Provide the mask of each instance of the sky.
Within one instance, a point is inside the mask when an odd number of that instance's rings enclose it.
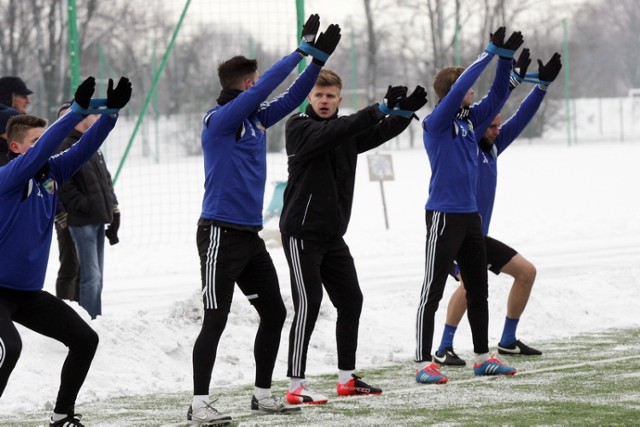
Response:
[[[640,141],[580,144],[549,143],[543,139],[518,141],[500,157],[498,193],[490,234],[515,248],[538,267],[538,275],[529,304],[520,322],[517,337],[544,352],[546,340],[620,327],[640,327],[637,306],[640,296],[640,201],[633,186],[640,182]],[[155,239],[139,238],[143,223],[137,224],[132,212],[140,193],[122,185],[119,195],[123,216],[120,245],[107,247],[103,315],[93,321],[76,303],[70,303],[101,336],[98,351],[77,403],[77,411],[82,413],[83,403],[119,396],[156,393],[164,390],[189,392],[191,387],[191,350],[200,327],[199,267],[194,236],[200,202],[192,202],[186,217],[169,209],[157,209],[154,214],[166,224],[178,223],[178,231],[154,225]],[[367,369],[413,359],[415,318],[424,265],[424,209],[429,172],[427,157],[420,145],[416,149],[394,150],[390,144],[379,152],[392,155],[396,180],[383,183],[390,227],[385,230],[379,183],[369,181],[365,155],[360,157],[352,220],[346,239],[354,256],[364,297],[358,352],[358,372],[366,377]],[[23,342],[23,352],[0,402],[0,418],[23,411],[50,410],[58,387],[60,367],[67,351],[63,345],[18,326]],[[252,347],[257,316],[244,297],[238,291],[222,341],[213,375],[211,394],[223,393],[226,386],[253,383]],[[336,373],[336,355],[334,333],[335,311],[325,298],[310,346],[307,374]],[[286,261],[279,244],[276,224],[268,222],[263,233],[279,274],[281,289],[288,313],[274,376],[277,381],[286,379],[287,336],[293,312]],[[501,334],[510,280],[490,273],[490,345],[494,351]],[[201,158],[195,157],[148,171],[156,182],[166,180],[168,171],[193,169],[196,173],[175,173],[170,177],[184,190],[201,188]],[[468,323],[463,319],[454,346],[463,359],[473,357]],[[435,343],[440,339],[447,299],[456,286],[450,279],[436,317]],[[54,292],[57,252],[54,241],[44,290]],[[134,124],[123,122],[116,127],[122,131]],[[271,166],[285,159],[270,157]],[[190,402],[175,410],[181,414]],[[331,395],[333,390],[317,390]],[[180,239],[176,233],[187,233]]]

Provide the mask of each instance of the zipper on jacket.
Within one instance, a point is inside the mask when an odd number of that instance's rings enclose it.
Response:
[[[313,194],[310,194],[306,205],[303,217],[301,224],[302,226],[305,223],[308,210],[311,201],[312,195]]]

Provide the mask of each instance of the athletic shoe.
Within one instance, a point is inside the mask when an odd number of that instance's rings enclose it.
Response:
[[[328,402],[328,397],[316,392],[309,387],[305,380],[303,381],[299,387],[293,391],[288,391],[286,395],[286,399],[288,403],[293,404],[298,404],[302,403],[309,404],[324,404]]]
[[[362,381],[361,382],[361,378],[354,374],[352,374],[352,379],[351,379],[345,383],[337,383],[336,387],[338,395],[342,396],[361,395],[378,395],[382,394],[382,389],[371,386]]]
[[[281,413],[300,412],[300,407],[288,405],[280,401],[280,399],[276,396],[272,395],[270,396],[259,400],[254,396],[252,396],[251,405],[251,410],[255,412],[266,413]]]
[[[193,425],[205,427],[224,426],[230,424],[232,420],[231,416],[222,414],[215,409],[212,405],[216,400],[212,401],[204,404],[207,405],[194,411],[190,405],[187,414],[187,420],[191,422]]]
[[[439,372],[440,366],[436,363],[431,363],[431,364],[422,369],[423,370],[416,371],[416,380],[418,383],[429,384],[443,384],[447,382],[448,378]]]
[[[57,421],[50,420],[50,427],[85,427],[80,421],[82,414],[68,414],[67,417]]]
[[[538,350],[528,346],[521,341],[517,340],[510,345],[505,346],[498,343],[498,354],[519,355],[542,355],[542,352]]]
[[[445,349],[442,353],[436,352],[433,358],[437,363],[441,365],[454,366],[466,366],[466,361],[462,359],[454,352],[453,348],[450,347]]]
[[[492,355],[489,359],[480,364],[478,363],[474,363],[474,374],[478,376],[507,375],[513,375],[518,371],[514,368],[506,365]]]

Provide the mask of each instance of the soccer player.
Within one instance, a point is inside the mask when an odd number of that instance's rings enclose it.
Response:
[[[115,125],[118,114],[104,114],[72,148],[56,156],[51,157],[65,137],[84,117],[83,109],[88,108],[95,86],[95,78],[89,77],[76,90],[75,101],[70,110],[45,131],[46,121],[32,115],[19,115],[12,118],[8,125],[8,139],[13,158],[7,165],[0,167],[0,284],[0,396],[21,353],[22,343],[14,322],[65,344],[69,351],[62,368],[60,387],[49,426],[81,427],[80,416],[75,413],[75,401],[89,369],[98,344],[98,335],[69,305],[42,289],[45,276],[51,243],[58,188],[95,153]],[[121,78],[115,90],[111,80],[107,94],[107,108],[120,109],[127,104],[131,95],[131,86],[127,78]]]
[[[527,304],[536,275],[535,266],[514,249],[488,235],[495,198],[497,182],[497,158],[521,133],[537,112],[547,92],[548,87],[556,78],[562,67],[560,54],[555,53],[545,65],[539,60],[538,84],[534,87],[513,116],[502,125],[500,113],[496,116],[478,142],[480,148],[478,170],[477,199],[486,246],[488,267],[494,274],[504,273],[514,278],[507,304],[507,312],[501,339],[497,346],[499,354],[541,355],[542,352],[525,344],[516,338],[516,331],[519,320]],[[463,366],[467,363],[457,355],[453,348],[453,341],[457,327],[464,314],[467,304],[464,283],[460,284],[449,300],[446,321],[440,346],[434,356],[435,361],[442,365]],[[516,64],[515,77],[511,79],[513,90],[519,82],[517,77],[523,78],[528,64],[528,50],[524,48],[523,53],[527,52],[527,58],[523,61],[521,55]]]
[[[292,294],[295,312],[289,338],[288,367],[287,376],[291,378],[286,400],[290,403],[322,404],[328,402],[328,397],[311,389],[305,380],[306,362],[309,342],[318,316],[323,294],[323,285],[337,311],[336,334],[338,358],[338,374],[337,391],[339,395],[353,395],[380,394],[382,390],[364,383],[355,373],[359,323],[363,300],[352,256],[343,237],[347,230],[351,212],[358,154],[375,148],[398,135],[407,128],[415,111],[427,103],[426,91],[419,86],[408,98],[406,86],[389,87],[383,103],[369,106],[352,115],[338,117],[338,108],[341,102],[342,81],[337,74],[329,70],[323,70],[309,96],[309,103],[305,112],[291,116],[286,125],[286,147],[289,173],[280,223],[283,246],[290,270]],[[398,114],[397,108],[403,111],[404,116]]]
[[[439,365],[432,362],[431,351],[435,313],[441,300],[448,275],[454,260],[458,262],[467,292],[469,322],[471,326],[475,354],[474,373],[480,375],[514,374],[517,370],[503,364],[489,354],[488,339],[488,295],[486,251],[476,197],[476,188],[478,161],[478,147],[474,129],[493,119],[507,98],[513,54],[523,42],[522,34],[515,32],[505,41],[505,29],[501,26],[491,37],[491,41],[485,51],[466,70],[461,67],[448,67],[439,71],[434,79],[434,89],[440,101],[423,121],[423,139],[431,167],[431,176],[426,207],[426,227],[425,272],[416,319],[416,360],[418,367],[415,379],[420,383],[444,383],[449,380],[439,370]],[[481,101],[472,105],[474,93],[472,85],[497,53],[500,57],[491,89]]]
[[[197,425],[222,424],[231,422],[231,417],[220,413],[209,403],[209,389],[219,341],[226,324],[236,284],[256,310],[260,318],[254,349],[256,368],[254,392],[251,401],[251,410],[274,413],[299,411],[299,407],[292,407],[281,402],[271,391],[272,377],[286,311],[280,292],[277,274],[271,258],[258,232],[262,229],[262,213],[266,176],[266,129],[285,117],[301,104],[315,83],[321,68],[340,41],[340,27],[332,24],[315,39],[319,26],[319,15],[311,15],[302,29],[303,39],[298,49],[276,63],[259,77],[257,62],[239,55],[219,64],[218,73],[222,88],[216,107],[207,112],[203,120],[202,141],[205,172],[205,192],[197,232],[197,243],[200,259],[204,315],[201,330],[193,347],[193,374],[194,396],[186,418]],[[287,77],[306,54],[313,55],[313,60],[287,91],[268,102],[263,102]]]

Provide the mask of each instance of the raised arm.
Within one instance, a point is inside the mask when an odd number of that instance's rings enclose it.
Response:
[[[545,65],[538,59],[539,71],[538,75],[540,83],[536,85],[522,103],[516,113],[503,124],[500,129],[501,138],[495,142],[499,154],[507,148],[520,134],[529,123],[538,110],[546,94],[548,86],[555,80],[562,67],[560,54],[556,52]]]
[[[64,182],[74,173],[98,150],[115,125],[118,115],[117,113],[114,114],[103,114],[98,121],[91,126],[82,136],[79,141],[70,148],[51,159],[50,164],[52,169],[60,183]],[[113,86],[113,82],[110,78],[107,93],[107,108],[114,110],[118,110],[122,108],[129,102],[132,92],[132,88],[129,79],[122,76],[114,90]]]
[[[326,31],[320,34],[312,49],[306,45],[310,44],[303,39],[303,44],[310,54],[314,56],[311,64],[308,65],[305,70],[287,90],[287,91],[268,102],[261,105],[258,115],[263,125],[268,128],[289,114],[301,104],[314,86],[321,68],[337,46],[341,38],[341,30],[338,25],[330,24]]]
[[[499,112],[509,95],[509,85],[512,67],[512,59],[516,50],[523,44],[523,38],[521,32],[513,32],[505,42],[500,45],[490,43],[488,49],[499,55],[500,58],[498,64],[495,77],[491,87],[487,95],[471,108],[470,119],[475,126],[482,127],[488,122],[490,123]]]
[[[82,115],[69,110],[48,128],[31,148],[0,169],[0,194],[11,191],[17,187],[21,186],[38,172],[48,161],[72,129],[83,119]],[[95,89],[95,81],[94,77],[89,77],[78,86],[74,98],[74,103],[84,108],[88,108]]]
[[[460,108],[463,100],[469,90],[473,85],[484,70],[495,54],[501,55],[508,55],[508,51],[505,47],[504,37],[505,33],[505,28],[501,27],[495,33],[490,34],[490,42],[486,48],[479,56],[458,78],[449,91],[439,102],[434,108],[431,114],[427,116],[423,122],[423,127],[433,133],[441,133],[449,131],[453,119],[456,113]],[[516,38],[513,34],[511,38]]]

